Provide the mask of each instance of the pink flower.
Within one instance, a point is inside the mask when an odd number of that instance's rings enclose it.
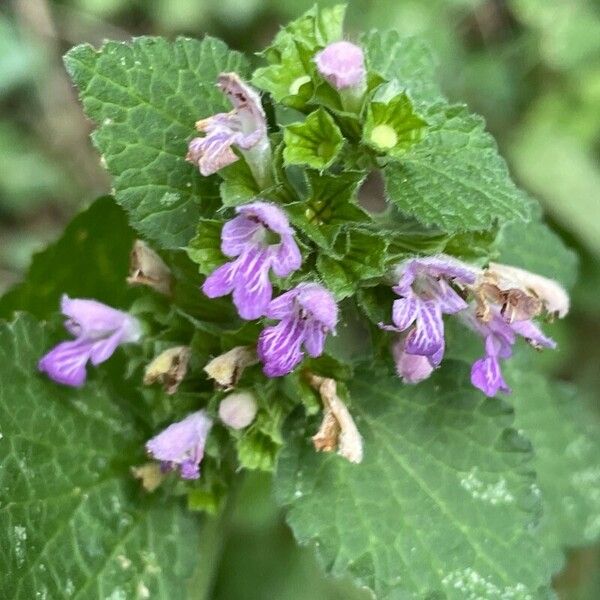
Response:
[[[365,82],[366,74],[363,51],[359,46],[346,41],[339,41],[329,45],[315,56],[315,62],[319,72],[332,86],[338,90],[353,88],[363,87]]]
[[[238,215],[224,225],[221,236],[221,250],[227,256],[235,259],[216,269],[206,280],[202,288],[204,293],[211,298],[220,297],[233,292],[233,301],[241,318],[251,320],[263,316],[272,297],[272,287],[269,278],[270,268],[278,277],[286,277],[300,267],[302,258],[293,236],[293,231],[284,212],[275,205],[259,201],[235,209]]]
[[[146,449],[151,457],[161,462],[161,468],[166,471],[179,467],[182,479],[197,479],[200,475],[199,465],[204,455],[204,449],[207,437],[212,427],[213,423],[204,410],[200,410],[189,415],[184,419],[171,425],[147,442]]]
[[[140,339],[142,332],[138,321],[127,313],[112,308],[93,299],[72,299],[64,294],[61,300],[61,311],[68,318],[64,326],[76,339],[60,343],[44,356],[38,363],[38,369],[46,374],[57,383],[75,387],[81,387],[86,381],[86,365],[89,360],[95,366],[107,360],[120,344],[136,342]]]
[[[325,288],[320,285],[312,283],[304,283],[271,301],[266,312],[267,317],[281,320],[278,324],[264,329],[259,337],[257,352],[259,358],[263,363],[263,371],[269,377],[276,377],[288,374],[300,363],[304,356],[301,346],[314,358],[322,354],[327,334],[333,331],[337,323],[338,309],[332,294]]]

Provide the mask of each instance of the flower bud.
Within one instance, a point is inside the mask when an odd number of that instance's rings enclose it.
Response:
[[[148,285],[156,291],[165,295],[169,295],[171,286],[171,272],[169,268],[157,253],[141,240],[136,240],[132,249],[130,256],[130,273],[127,282],[133,285]]]
[[[346,41],[339,41],[329,45],[315,56],[315,61],[319,72],[332,86],[338,90],[361,87],[364,85],[366,75],[363,51],[359,46]]]
[[[255,418],[257,411],[257,404],[255,398],[250,392],[245,391],[235,392],[230,394],[222,400],[219,406],[219,416],[223,422],[230,427],[237,430],[247,427]]]

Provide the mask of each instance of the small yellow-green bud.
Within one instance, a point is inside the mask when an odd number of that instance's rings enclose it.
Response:
[[[371,132],[370,137],[372,143],[383,150],[388,150],[392,148],[397,144],[398,138],[397,134],[393,128],[385,123],[374,127]]]

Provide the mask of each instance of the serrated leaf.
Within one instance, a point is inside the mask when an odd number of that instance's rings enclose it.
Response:
[[[9,318],[14,310],[25,310],[40,318],[48,318],[56,311],[62,294],[66,293],[74,297],[90,297],[117,307],[126,307],[132,298],[132,293],[125,283],[129,268],[129,256],[135,236],[128,224],[125,212],[109,197],[101,197],[86,210],[75,217],[67,227],[59,240],[35,256],[24,280],[0,299],[0,316]]]
[[[389,80],[396,80],[401,86],[409,91],[411,97],[418,103],[426,102],[430,103],[444,98],[436,81],[436,65],[431,53],[427,46],[415,38],[402,38],[397,31],[392,30],[385,32],[373,31],[363,36],[361,40],[366,52],[368,66]]]
[[[240,53],[230,51],[223,42],[208,37],[200,41],[181,38],[173,43],[160,38],[143,37],[128,43],[108,42],[98,51],[88,45],[77,46],[65,56],[66,68],[79,89],[85,112],[98,126],[92,138],[103,156],[109,171],[114,178],[115,198],[129,213],[131,224],[160,246],[173,248],[185,245],[193,235],[195,223],[200,216],[211,216],[218,204],[217,178],[203,178],[194,166],[185,161],[188,140],[193,136],[195,120],[230,108],[224,96],[214,85],[220,72],[236,71],[243,77],[248,66]]]
[[[350,575],[356,584],[368,586],[378,598],[443,598],[461,600],[468,598],[544,598],[549,575],[534,527],[540,508],[532,487],[530,445],[511,428],[512,411],[498,399],[486,399],[469,385],[467,368],[456,362],[437,372],[431,379],[415,387],[403,386],[397,378],[377,373],[359,372],[350,384],[351,411],[364,438],[365,458],[361,465],[353,465],[334,455],[316,454],[303,428],[296,423],[280,456],[276,476],[276,493],[279,503],[288,508],[288,521],[300,543],[316,546],[322,563],[333,576]]]
[[[200,273],[207,275],[211,273],[214,269],[223,264],[226,260],[220,249],[221,239],[221,231],[223,224],[221,221],[206,219],[201,219],[197,225],[196,236],[190,241],[189,245],[186,249],[188,255],[193,262],[197,264]]]
[[[516,407],[516,424],[532,442],[535,451],[534,464],[544,504],[545,517],[544,522],[551,541],[559,548],[588,545],[597,541],[600,536],[600,421],[588,408],[573,386],[559,382],[551,382],[528,369],[524,370],[517,364],[510,364],[507,370],[508,381],[512,389],[511,401]]]
[[[422,142],[408,150],[400,162],[387,165],[384,172],[387,196],[399,209],[426,225],[437,226],[448,232],[489,230],[498,222],[528,220],[531,212],[530,201],[524,193],[517,188],[510,178],[505,161],[499,156],[495,140],[484,130],[484,122],[480,117],[468,113],[464,106],[437,105],[424,115],[430,126]]]
[[[493,246],[498,253],[496,261],[523,268],[538,274],[557,280],[567,288],[571,288],[577,279],[578,269],[578,259],[577,254],[566,246],[562,239],[545,224],[538,222],[528,223],[508,223],[501,230]]]
[[[317,258],[317,269],[322,277],[325,284],[335,295],[340,300],[353,294],[364,281],[382,276],[386,270],[386,257],[387,241],[382,237],[376,234],[360,230],[349,230],[344,238],[340,237],[336,245],[343,258],[339,260],[321,253]]]
[[[150,597],[167,599],[180,595],[182,581],[190,575],[197,558],[200,521],[184,512],[179,504],[143,493],[128,471],[134,460],[144,459],[140,452],[146,433],[134,419],[126,403],[138,401],[112,389],[107,382],[89,382],[85,388],[78,390],[58,386],[36,373],[36,363],[48,347],[50,339],[45,329],[30,317],[20,316],[12,325],[0,325],[0,417],[2,437],[0,441],[0,523],[5,534],[0,551],[0,598],[29,600],[37,597],[120,598]]]
[[[306,165],[315,169],[324,170],[333,164],[338,156],[344,144],[344,138],[332,117],[324,109],[320,108],[307,116],[304,122],[291,124],[285,127],[284,132],[285,147],[283,151],[284,164],[289,165]]]

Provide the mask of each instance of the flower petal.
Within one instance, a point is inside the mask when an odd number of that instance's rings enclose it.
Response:
[[[207,297],[212,298],[220,297],[231,293],[233,289],[233,283],[237,267],[237,261],[233,262],[229,262],[219,267],[211,274],[207,277],[202,287],[202,291]]]
[[[161,462],[166,468],[171,468],[175,465],[180,465],[182,478],[194,479],[199,476],[198,466],[203,457],[205,443],[213,423],[203,409],[189,415],[181,421],[172,424],[146,443],[146,450],[153,458]]]
[[[311,357],[318,357],[323,353],[326,335],[326,332],[321,323],[317,322],[311,321],[306,324],[304,336],[304,346],[306,350]]]
[[[430,358],[426,356],[415,355],[407,353],[405,349],[405,344],[404,340],[400,340],[393,345],[392,350],[397,373],[404,383],[411,384],[415,384],[428,378],[433,373],[434,367]]]
[[[395,300],[393,304],[393,310],[392,319],[398,330],[403,331],[412,325],[417,316],[419,308],[419,299],[410,293],[408,297]]]
[[[68,331],[75,335],[90,338],[104,337],[119,329],[131,327],[133,319],[128,313],[118,310],[92,299],[84,299],[70,298],[64,294],[61,300],[61,311],[69,320],[65,325]]]
[[[302,257],[299,249],[293,237],[287,234],[282,236],[281,242],[274,249],[275,251],[272,262],[272,268],[275,274],[279,277],[286,277],[300,268],[302,261]]]
[[[269,271],[270,263],[266,249],[254,249],[239,257],[234,279],[233,301],[242,319],[251,320],[256,319],[264,315],[272,298],[272,287],[269,278]]]
[[[299,292],[298,287],[282,294],[270,302],[265,314],[266,317],[273,319],[280,319],[292,318],[296,315],[297,309],[296,302]]]
[[[93,342],[90,352],[90,362],[95,366],[109,359],[122,341],[122,331],[117,331],[112,336]]]
[[[552,339],[544,335],[542,331],[538,328],[534,322],[530,320],[526,320],[522,321],[514,321],[510,326],[515,333],[526,339],[526,341],[535,347],[540,348],[544,347],[553,349],[556,348],[556,342]]]
[[[263,227],[260,223],[243,215],[239,215],[224,224],[221,234],[221,249],[224,254],[229,257],[235,257],[240,255],[250,247],[257,244],[253,242],[253,238]]]
[[[498,358],[494,356],[488,356],[478,360],[473,364],[471,371],[471,381],[473,385],[482,391],[489,397],[496,395],[498,391],[509,393],[510,389],[506,383],[502,375]]]
[[[285,212],[280,208],[273,204],[259,200],[239,207],[235,210],[238,214],[257,219],[265,226],[272,231],[282,236],[287,235],[291,236],[293,231],[289,224],[288,218]]]
[[[431,356],[440,350],[444,345],[444,329],[440,307],[435,301],[420,301],[418,304],[418,310],[416,318],[416,325],[407,338],[406,349],[410,354],[417,354],[425,356]]]
[[[284,319],[278,325],[265,328],[261,333],[258,340],[257,353],[263,365],[263,371],[269,377],[276,377],[288,374],[300,363],[303,357],[300,347],[304,337],[304,331],[303,324],[297,319]]]
[[[38,369],[42,372],[46,373],[51,379],[58,383],[74,387],[80,387],[85,383],[86,377],[86,364],[89,358],[92,347],[92,342],[80,339],[60,343],[44,356],[38,363]]]

